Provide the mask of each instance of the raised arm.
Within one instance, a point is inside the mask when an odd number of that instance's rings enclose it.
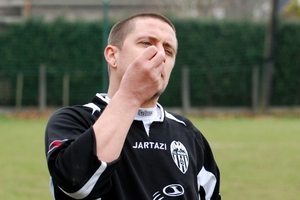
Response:
[[[150,46],[139,56],[132,63],[126,70],[123,76],[119,87],[112,97],[110,102],[100,117],[96,122],[93,127],[95,133],[97,149],[97,155],[99,159],[106,162],[110,162],[117,159],[119,156],[125,140],[128,131],[137,112],[139,107],[145,102],[152,98],[157,91],[161,83],[162,79],[161,74],[164,67],[164,62],[165,56],[163,52],[158,51],[156,47]]]

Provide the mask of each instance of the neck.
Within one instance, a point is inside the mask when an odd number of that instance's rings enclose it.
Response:
[[[150,99],[146,101],[140,105],[140,108],[151,108],[155,107],[158,101],[159,97],[160,96],[156,95],[154,96]],[[111,87],[109,87],[107,94],[107,96],[111,99],[112,99],[117,90],[116,90]]]
[[[144,102],[140,107],[143,108],[151,108],[155,107],[158,101],[158,97],[152,97],[152,98]]]

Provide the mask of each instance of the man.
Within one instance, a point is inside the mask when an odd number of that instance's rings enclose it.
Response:
[[[46,128],[46,150],[48,167],[51,176],[50,185],[53,197],[58,200],[79,199],[125,200],[173,200],[179,200],[220,199],[219,192],[219,171],[208,143],[204,137],[192,124],[189,120],[181,116],[165,111],[161,105],[157,103],[159,97],[166,88],[175,61],[177,50],[177,42],[175,28],[169,20],[159,14],[151,13],[144,13],[133,16],[118,23],[112,28],[104,54],[109,66],[109,86],[107,94],[97,94],[91,102],[82,106],[75,106],[60,109],[51,117]]]

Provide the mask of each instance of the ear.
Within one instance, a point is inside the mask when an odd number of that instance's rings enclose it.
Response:
[[[117,47],[110,45],[109,45],[105,48],[104,53],[104,55],[107,62],[109,66],[114,68],[114,67],[118,66],[116,65],[117,57],[116,59],[117,51]]]

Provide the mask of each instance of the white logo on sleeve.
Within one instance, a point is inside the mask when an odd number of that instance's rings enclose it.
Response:
[[[153,200],[161,200],[168,196],[169,197],[173,197],[175,198],[180,196],[184,194],[185,191],[182,185],[178,184],[172,184],[165,186],[162,191],[158,191],[153,194]]]
[[[179,184],[172,184],[170,185],[169,185],[164,188],[163,189],[163,193],[168,196],[172,197],[176,197],[184,194],[184,188]]]
[[[181,142],[177,141],[173,141],[170,146],[170,149],[173,160],[180,171],[185,174],[188,169],[189,162],[189,158],[188,153],[185,147]]]

